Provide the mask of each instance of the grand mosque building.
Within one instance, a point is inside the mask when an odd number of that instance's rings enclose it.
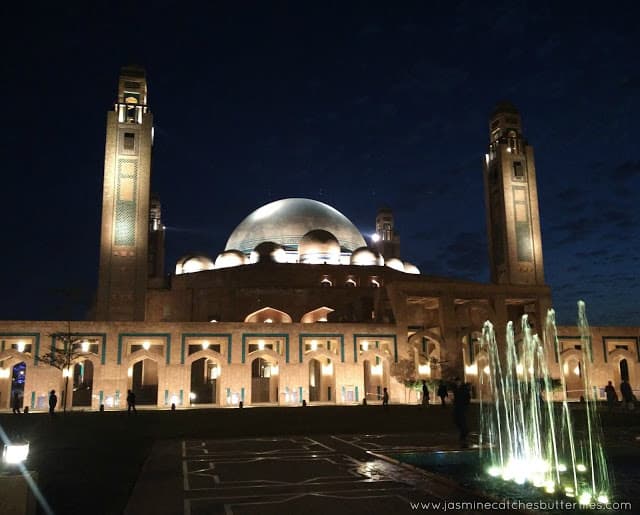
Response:
[[[526,314],[536,332],[552,304],[550,288],[545,284],[534,153],[523,134],[520,113],[509,103],[498,104],[489,121],[489,141],[483,169],[491,278],[489,284],[436,276],[403,259],[391,209],[378,210],[374,238],[367,238],[336,208],[308,198],[287,198],[259,206],[240,222],[223,247],[210,254],[186,254],[174,264],[164,264],[165,235],[159,199],[150,195],[153,125],[144,70],[129,66],[121,71],[117,99],[107,118],[98,290],[93,321],[0,321],[0,408],[7,408],[16,392],[31,410],[45,409],[49,390],[63,391],[68,382],[67,406],[82,409],[126,407],[126,390],[134,390],[139,404],[159,407],[281,405],[378,402],[386,387],[392,402],[417,401],[416,393],[408,398],[407,381],[425,379],[431,384],[461,376],[478,391],[482,374],[488,373],[487,357],[480,345],[482,326],[487,319],[500,328]],[[599,397],[608,379],[617,384],[625,377],[637,389],[640,369],[640,328],[595,327],[590,338],[592,382]],[[576,327],[559,327],[559,351],[549,359],[553,376],[564,376],[569,397],[584,396],[582,340]],[[52,348],[63,365],[60,369],[49,365]]]

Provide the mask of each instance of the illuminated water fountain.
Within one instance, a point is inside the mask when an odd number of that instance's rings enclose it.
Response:
[[[584,301],[578,303],[578,323],[580,331],[583,370],[584,402],[579,409],[570,410],[567,402],[565,376],[561,373],[560,403],[550,402],[554,398],[553,383],[548,367],[549,357],[558,361],[562,372],[564,364],[557,336],[554,311],[549,309],[542,339],[533,334],[526,315],[522,317],[522,332],[516,340],[512,321],[507,324],[505,348],[499,350],[492,324],[488,321],[484,325],[481,345],[489,360],[489,374],[480,374],[481,434],[480,449],[482,461],[487,464],[489,475],[520,484],[529,483],[550,493],[563,493],[569,497],[575,497],[581,505],[609,502],[610,479],[602,444],[602,430],[596,406],[596,395],[591,383],[592,348]],[[581,429],[576,431],[576,421]]]

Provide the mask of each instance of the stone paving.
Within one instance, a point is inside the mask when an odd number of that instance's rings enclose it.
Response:
[[[302,514],[306,515],[351,514],[441,513],[442,509],[412,509],[410,502],[436,502],[445,500],[486,501],[480,494],[463,490],[453,482],[418,469],[386,459],[384,455],[405,451],[423,451],[447,448],[448,435],[324,435],[270,438],[164,441],[157,442],[141,473],[125,512],[129,515],[207,515]],[[459,510],[454,513],[479,513],[473,510]]]

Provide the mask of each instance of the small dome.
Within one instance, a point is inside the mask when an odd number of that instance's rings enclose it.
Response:
[[[340,264],[340,245],[336,237],[331,233],[325,230],[320,229],[316,229],[308,232],[301,238],[298,246],[299,262],[304,263],[319,264],[323,263],[332,264]]]
[[[178,275],[197,272],[214,269],[214,263],[209,257],[203,254],[191,254],[182,257],[176,262],[175,274]]]
[[[282,246],[276,243],[269,241],[263,242],[256,246],[251,253],[248,261],[253,264],[260,262],[271,262],[284,263],[287,261],[286,257],[286,253]]]
[[[215,262],[214,267],[215,269],[219,269],[240,266],[246,264],[248,260],[246,256],[241,252],[237,250],[227,250],[218,255]]]
[[[414,265],[408,262],[403,262],[404,268],[404,272],[410,274],[418,274],[419,276],[420,272],[419,269]]]
[[[371,249],[367,247],[358,247],[352,254],[350,258],[350,264],[354,265],[367,266],[384,266],[384,259],[378,252]]]
[[[403,262],[400,259],[396,258],[391,258],[387,260],[386,259],[385,265],[393,269],[403,272],[405,271]]]

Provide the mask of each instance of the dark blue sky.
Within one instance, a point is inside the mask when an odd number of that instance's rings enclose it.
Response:
[[[270,200],[294,196],[309,197],[331,204],[350,218],[365,233],[372,232],[377,208],[385,203],[394,209],[404,258],[418,265],[423,273],[489,281],[481,162],[488,142],[488,116],[498,100],[510,99],[522,112],[525,135],[535,148],[546,276],[561,323],[574,322],[576,300],[584,298],[592,325],[640,325],[640,239],[638,118],[640,114],[639,9],[633,3],[559,2],[446,2],[407,3],[337,2],[232,2],[224,3],[154,2],[154,7],[106,2],[83,8],[28,6],[21,13],[3,6],[5,58],[1,62],[5,96],[2,148],[3,175],[0,214],[5,222],[2,236],[0,319],[37,319],[65,317],[60,288],[84,289],[75,308],[79,313],[96,287],[106,112],[115,100],[119,67],[134,62],[147,68],[150,105],[155,117],[153,188],[161,196],[167,233],[167,272],[181,254],[198,249],[216,256],[234,227],[250,212]]]

